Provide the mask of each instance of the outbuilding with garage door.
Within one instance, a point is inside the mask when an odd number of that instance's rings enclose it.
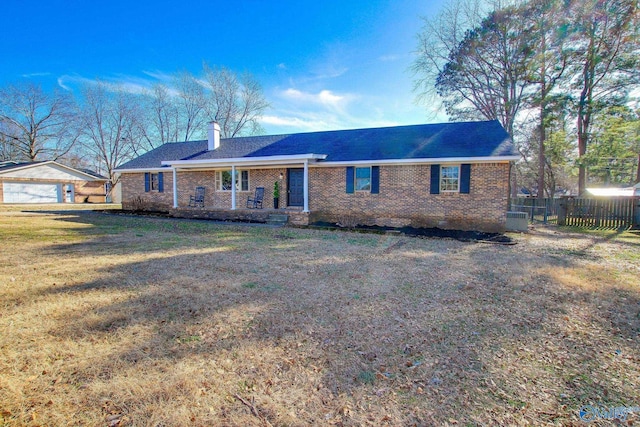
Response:
[[[70,167],[54,161],[21,163],[9,162],[0,163],[0,203],[81,203],[85,202],[98,203],[105,203],[105,187],[107,179],[94,172]]]

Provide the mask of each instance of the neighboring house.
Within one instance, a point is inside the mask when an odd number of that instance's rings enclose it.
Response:
[[[90,202],[101,203],[105,202],[105,185],[107,179],[91,171],[72,168],[53,161],[46,161],[42,162],[29,162],[25,163],[5,162],[0,165],[0,202],[5,203],[75,203]]]
[[[121,174],[123,208],[140,207],[170,211],[175,216],[231,218],[233,213],[248,215],[246,201],[258,187],[265,187],[265,206],[271,208],[274,183],[280,181],[280,205],[296,224],[323,222],[400,227],[404,226],[486,230],[499,231],[504,229],[509,195],[510,164],[519,158],[510,137],[498,121],[435,124],[220,139],[218,123],[209,124],[208,140],[168,143],[118,167],[115,172]],[[204,207],[189,208],[189,199],[197,186],[204,186],[206,193]]]

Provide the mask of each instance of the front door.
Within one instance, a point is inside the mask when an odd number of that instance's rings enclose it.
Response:
[[[287,205],[291,207],[304,207],[304,169],[300,168],[287,169]]]

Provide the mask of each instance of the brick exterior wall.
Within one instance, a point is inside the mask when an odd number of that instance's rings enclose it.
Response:
[[[105,189],[105,182],[101,181],[97,182],[77,181],[79,182],[75,183],[75,203],[81,203],[85,201],[92,203],[105,203],[106,198]]]
[[[173,181],[171,172],[163,172],[164,192],[153,191],[145,192],[145,186],[144,173],[128,173],[120,175],[120,181],[122,193],[122,208],[132,210],[142,208],[145,210],[151,210],[168,211],[173,205],[173,195],[172,191]],[[190,193],[193,194],[193,189]]]
[[[144,173],[130,173],[122,174],[120,180],[122,187],[122,203],[124,209],[134,209],[135,200],[138,196],[147,210],[154,210],[167,211],[173,207],[173,174],[169,171],[163,173],[164,192],[155,191],[145,192]],[[178,171],[178,205],[181,209],[189,205],[190,196],[195,194],[195,188],[199,186],[205,187],[204,209],[230,209],[232,205],[231,200],[231,191],[218,191],[215,171]],[[265,187],[265,192],[263,202],[263,208],[273,208],[273,188],[276,181],[280,182],[280,208],[286,207],[286,179],[279,180],[280,172],[286,177],[286,168],[280,169],[252,169],[249,173],[249,191],[236,191],[236,208],[244,208],[248,197],[253,197],[256,187]]]
[[[430,165],[380,166],[380,194],[365,192],[346,193],[346,167],[309,167],[309,205],[311,222],[322,221],[336,223],[400,227],[404,226],[503,231],[505,226],[508,197],[509,163],[480,163],[471,165],[470,194],[452,193],[430,194]],[[205,186],[205,207],[196,209],[209,210],[231,209],[231,192],[217,191],[215,171],[178,171],[179,208],[187,208],[190,195],[194,194],[196,186]],[[131,209],[135,198],[140,197],[146,209],[170,211],[173,205],[172,172],[164,172],[164,193],[145,192],[144,174],[122,174],[123,209]],[[251,169],[249,179],[249,192],[236,192],[236,206],[240,209],[246,206],[247,197],[253,195],[256,187],[265,186],[264,208],[273,207],[273,185],[275,181],[280,181],[280,208],[286,207],[286,168],[275,169]],[[278,180],[281,172],[285,179]]]
[[[66,202],[65,190],[64,185],[69,184],[74,184],[74,203],[82,203],[86,202],[95,203],[105,203],[105,194],[104,181],[94,181],[72,180],[62,182],[57,180],[37,179],[13,178],[9,178],[7,179],[0,179],[0,203],[4,203],[4,194],[3,181],[12,182],[29,182],[47,184],[59,184],[63,185],[63,202]]]
[[[452,193],[430,194],[430,165],[392,166],[380,166],[380,194],[362,192],[346,193],[346,175],[345,168],[310,168],[310,201],[311,221],[323,221],[339,223],[351,223],[356,222],[363,225],[430,227],[454,229],[468,229],[488,231],[503,231],[506,220],[508,197],[509,163],[493,163],[489,164],[471,164],[470,194]]]

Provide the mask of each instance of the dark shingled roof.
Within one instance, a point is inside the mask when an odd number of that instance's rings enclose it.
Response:
[[[371,161],[408,159],[471,158],[513,156],[518,154],[508,134],[497,120],[491,121],[416,125],[379,128],[318,132],[283,135],[245,137],[221,140],[220,148],[213,151],[207,151],[207,141],[198,141],[166,144],[120,166],[119,169],[137,169],[161,167],[161,161],[220,159],[228,158],[281,156],[307,154],[322,154],[327,155],[325,162]]]
[[[76,168],[76,170],[80,171],[86,174],[98,179],[107,180],[108,178],[92,170],[88,169],[80,168]]]
[[[161,146],[150,151],[134,159],[119,166],[117,169],[134,169],[157,168],[162,167],[161,161],[181,160],[185,160],[190,158],[199,153],[206,152],[207,148],[207,140],[202,141],[194,141],[184,142],[166,143]]]

